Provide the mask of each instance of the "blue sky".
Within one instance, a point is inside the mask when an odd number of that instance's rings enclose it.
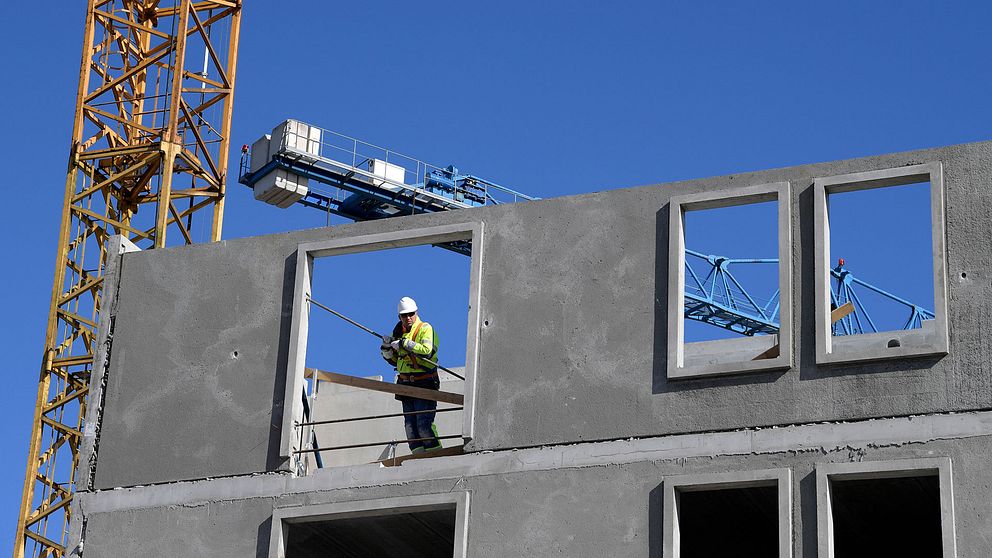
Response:
[[[988,139],[992,112],[992,75],[987,71],[992,49],[987,38],[992,5],[987,2],[847,1],[812,3],[758,1],[689,3],[646,1],[612,2],[385,2],[247,1],[244,16],[232,141],[247,144],[283,119],[294,116],[441,165],[450,164],[529,194],[548,197]],[[7,214],[0,222],[9,266],[0,295],[8,316],[3,327],[8,384],[3,391],[2,430],[7,458],[0,467],[0,553],[9,551],[20,495],[52,274],[82,36],[84,2],[64,2],[42,14],[33,3],[7,2],[0,7],[10,47],[3,61],[7,85],[0,92],[0,104],[5,112],[2,150]],[[308,209],[278,210],[253,201],[249,191],[231,180],[224,237],[230,238],[323,225],[325,216]],[[383,311],[393,312],[390,294]]]

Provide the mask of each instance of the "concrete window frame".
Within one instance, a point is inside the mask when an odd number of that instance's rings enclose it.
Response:
[[[667,378],[675,379],[722,375],[791,368],[793,328],[792,317],[792,239],[791,190],[789,182],[776,182],[767,184],[672,197],[670,201],[669,230],[669,264],[667,366]],[[754,360],[753,356],[771,348],[772,336],[753,337],[700,342],[698,346],[721,349],[704,352],[694,358],[691,350],[687,352],[684,340],[685,239],[685,212],[690,211],[713,209],[759,203],[777,201],[777,222],[778,236],[780,327],[777,342],[779,356]]]
[[[792,495],[792,478],[791,469],[784,468],[709,474],[671,476],[663,479],[664,505],[663,545],[665,558],[679,558],[681,554],[680,546],[678,493],[685,492],[775,486],[777,490],[779,558],[791,558],[793,554]]]
[[[309,319],[309,306],[304,304],[311,294],[313,267],[316,258],[467,240],[473,242],[470,268],[468,328],[466,342],[464,400],[462,416],[462,437],[467,440],[473,438],[480,323],[482,250],[484,242],[482,221],[414,228],[398,231],[324,240],[300,244],[297,253],[293,306],[290,330],[288,365],[280,449],[280,456],[295,463],[299,437],[295,435],[293,425],[303,419],[303,402],[300,395],[304,389],[305,360]]]
[[[287,526],[292,524],[364,517],[384,516],[455,508],[455,525],[453,558],[465,558],[467,554],[468,519],[470,496],[468,492],[454,492],[452,493],[408,496],[277,508],[273,510],[269,551],[268,558],[285,558],[287,539],[286,534]]]
[[[947,305],[944,191],[942,165],[939,161],[896,168],[814,178],[815,267],[816,357],[817,364],[843,363],[929,355],[947,355],[949,348]],[[934,304],[935,319],[932,331],[906,330],[834,337],[831,332],[830,294],[831,290],[830,263],[829,194],[911,184],[929,182],[930,190]]]
[[[882,479],[929,476],[938,476],[943,558],[956,558],[956,547],[952,472],[951,461],[949,457],[930,458],[906,459],[849,463],[825,463],[816,465],[816,495],[818,556],[829,558],[834,557],[833,533],[832,492],[830,481],[834,479],[849,480]]]

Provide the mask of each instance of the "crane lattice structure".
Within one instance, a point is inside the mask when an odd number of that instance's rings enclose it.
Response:
[[[684,317],[747,336],[776,334],[779,330],[779,290],[775,289],[771,296],[761,297],[750,293],[743,281],[734,276],[730,266],[779,264],[778,258],[765,258],[736,259],[717,255],[709,255],[687,249],[685,258]],[[853,311],[833,324],[833,335],[854,335],[879,331],[868,305],[863,302],[857,290],[862,288],[881,296],[892,303],[892,307],[904,309],[908,313],[902,329],[906,330],[923,328],[923,321],[936,318],[933,312],[854,276],[842,260],[830,272],[836,286],[831,291],[832,306],[837,309],[849,302],[853,304]]]
[[[930,320],[935,319],[935,314],[925,308],[888,292],[853,275],[851,271],[844,267],[844,261],[840,260],[837,266],[831,270],[831,276],[834,280],[836,287],[831,292],[831,304],[833,308],[838,308],[847,303],[853,304],[855,311],[833,323],[833,335],[853,335],[867,333],[877,333],[879,329],[858,292],[857,285],[885,298],[904,308],[909,312],[902,329],[906,330],[923,328],[923,320]]]
[[[78,471],[107,257],[107,239],[120,234],[142,248],[166,247],[168,231],[171,244],[219,240],[221,233],[242,0],[89,0],[86,8],[83,47],[51,299],[26,471],[13,556],[65,557],[73,493],[88,482]]]
[[[239,176],[241,183],[254,189],[256,198],[284,208],[296,203],[355,221],[365,221],[418,213],[435,212],[539,199],[476,176],[462,173],[452,165],[440,167],[401,153],[330,130],[289,119],[276,127],[271,136],[262,136],[251,148],[243,147]],[[468,255],[470,251],[468,240],[439,246]]]

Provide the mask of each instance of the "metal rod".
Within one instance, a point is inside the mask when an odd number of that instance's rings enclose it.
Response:
[[[406,416],[463,410],[463,407],[455,407],[440,409],[416,411],[360,417],[354,417],[342,419],[337,419],[321,421],[298,423],[299,427],[349,422]]]
[[[319,307],[373,335],[385,341],[386,337],[363,325],[353,320],[320,303],[309,296],[306,298],[311,302]],[[418,359],[438,368],[462,380],[466,379],[464,377],[445,367],[434,361],[422,357],[418,357]]]
[[[329,447],[325,448],[317,448],[300,450],[296,450],[292,453],[302,454],[300,453],[314,453],[316,452],[359,448],[402,443],[407,442],[435,440],[440,440],[458,438],[462,438],[462,435],[449,435],[447,436],[442,436],[422,438],[418,438],[380,442]]]
[[[386,337],[363,325],[326,306],[313,299],[312,297],[307,297],[310,302],[355,326],[385,341]]]

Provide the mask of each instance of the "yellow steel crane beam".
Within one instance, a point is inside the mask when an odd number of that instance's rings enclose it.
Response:
[[[109,235],[122,234],[143,248],[166,247],[167,239],[174,244],[219,240],[221,235],[242,0],[87,0],[83,48],[52,291],[14,553],[15,558],[27,556],[60,558],[66,555],[73,494],[91,480],[84,470],[77,473],[99,317]],[[155,211],[141,209],[152,203]]]

